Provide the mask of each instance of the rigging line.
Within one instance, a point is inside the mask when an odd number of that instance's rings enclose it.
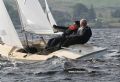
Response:
[[[26,0],[24,0],[24,5],[26,2]]]

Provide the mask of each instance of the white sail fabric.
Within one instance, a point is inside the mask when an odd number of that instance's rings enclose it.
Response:
[[[46,10],[46,12],[48,19],[52,26],[55,25],[57,25],[55,20],[54,19],[52,14],[49,8],[47,1],[45,0]]]
[[[48,20],[40,4],[38,0],[17,0],[18,4],[19,7],[21,12],[19,13],[23,14],[21,16],[25,18],[21,18],[24,26],[24,29],[27,31],[29,31],[33,33],[42,34],[53,34],[54,33],[49,21]]]
[[[55,20],[54,19],[52,14],[49,8],[47,1],[45,0],[46,10],[46,15],[51,25],[51,26],[56,25],[57,25]],[[55,29],[53,29],[56,34],[57,30]]]
[[[16,31],[11,20],[9,15],[4,4],[3,0],[0,0],[0,36],[3,42],[4,43],[11,46],[15,46],[18,47],[23,48],[23,47],[18,36]]]

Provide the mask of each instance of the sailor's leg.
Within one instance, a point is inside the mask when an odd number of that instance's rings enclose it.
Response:
[[[81,41],[78,41],[80,40],[76,37],[67,37],[67,38],[64,42],[62,46],[64,47],[68,47],[68,46],[81,43]]]
[[[50,47],[51,47],[52,44],[54,39],[56,38],[53,38],[49,40],[45,48],[46,49]]]
[[[61,37],[57,37],[55,38],[51,41],[51,45],[49,46],[54,47],[60,43],[61,39]]]
[[[60,36],[49,40],[48,43],[46,47],[46,49],[58,49],[59,48],[61,44],[64,40],[62,36]]]

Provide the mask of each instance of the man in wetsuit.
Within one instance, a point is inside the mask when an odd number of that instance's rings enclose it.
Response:
[[[86,19],[81,19],[80,21],[76,21],[75,24],[71,25],[68,27],[57,26],[55,25],[53,26],[54,28],[64,32],[62,36],[60,36],[50,39],[47,44],[46,49],[51,50],[52,48],[53,52],[55,50],[57,50],[61,48],[61,46],[67,47],[71,45],[78,44],[83,44],[87,42],[90,38],[92,35],[92,33],[90,27],[87,26],[87,22]]]
[[[64,41],[63,46],[67,46],[66,47],[70,45],[79,44],[83,44],[87,43],[92,35],[92,33],[91,29],[87,24],[87,20],[85,19],[81,19],[80,22],[80,28],[78,28],[77,33],[73,35],[66,36],[66,40]]]

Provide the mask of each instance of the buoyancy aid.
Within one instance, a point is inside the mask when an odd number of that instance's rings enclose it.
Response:
[[[70,25],[68,28],[68,29],[73,30],[77,30],[78,29],[76,25]]]

